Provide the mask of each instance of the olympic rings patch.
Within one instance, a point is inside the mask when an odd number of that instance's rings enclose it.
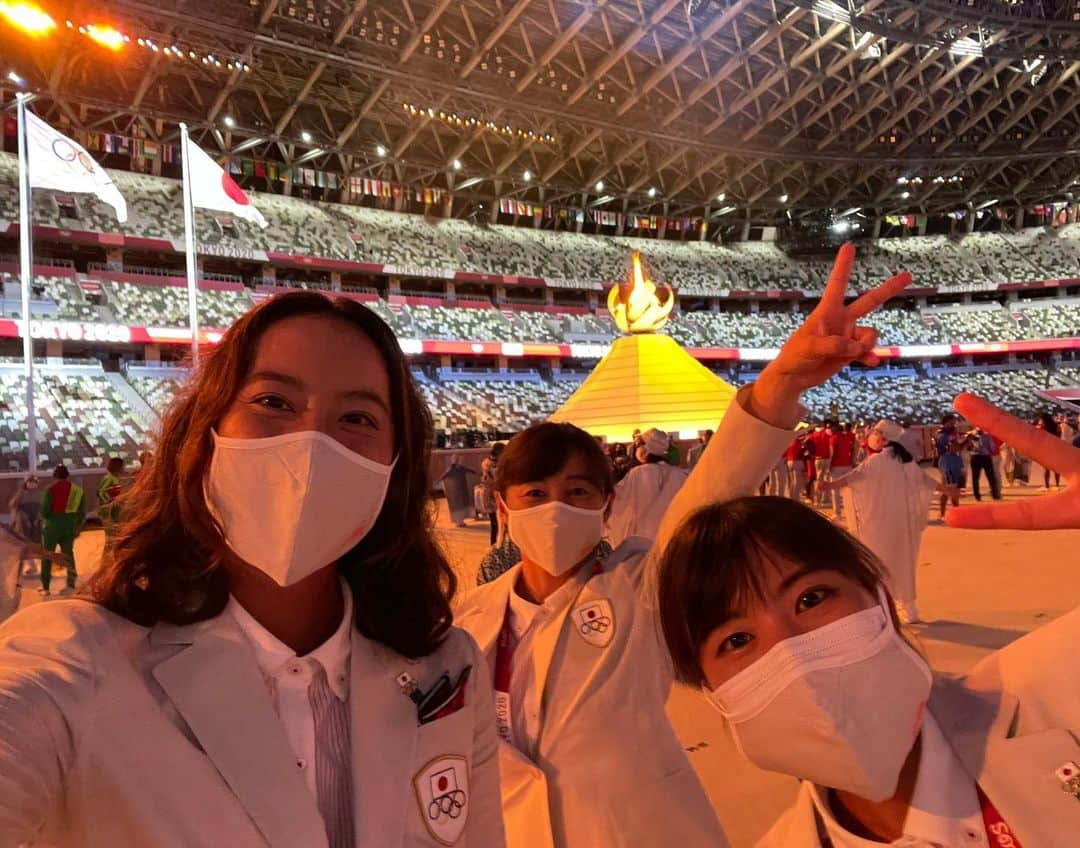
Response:
[[[463,756],[448,755],[431,760],[414,778],[413,783],[421,813],[421,818],[430,834],[440,843],[448,846],[456,843],[464,831],[468,810],[468,762]]]
[[[613,608],[610,601],[605,598],[598,598],[583,603],[573,609],[571,619],[579,635],[588,643],[596,647],[605,647],[610,643],[615,631],[615,618]]]

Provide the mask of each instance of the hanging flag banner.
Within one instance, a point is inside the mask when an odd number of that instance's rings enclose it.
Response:
[[[216,211],[227,212],[265,229],[269,224],[262,215],[250,202],[247,196],[230,176],[189,138],[186,151],[190,175],[189,181],[193,206]]]
[[[126,202],[108,174],[80,144],[58,132],[27,109],[26,113],[27,154],[31,187],[92,194],[115,209],[118,222],[123,223],[128,219]]]

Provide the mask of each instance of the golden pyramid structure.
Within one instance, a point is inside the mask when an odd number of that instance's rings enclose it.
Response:
[[[687,353],[671,336],[655,333],[666,322],[674,303],[674,295],[666,285],[666,300],[657,296],[655,283],[644,279],[639,256],[635,253],[632,284],[628,289],[614,285],[609,294],[609,308],[619,328],[630,335],[619,338],[575,393],[550,417],[551,421],[572,423],[592,434],[614,442],[630,442],[635,429],[646,430],[652,427],[690,439],[703,429],[715,429],[734,399],[737,389],[717,376]]]

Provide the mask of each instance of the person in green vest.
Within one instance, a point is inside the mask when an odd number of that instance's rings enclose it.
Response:
[[[98,489],[99,514],[105,533],[106,540],[105,547],[105,552],[109,552],[121,515],[121,509],[116,500],[130,487],[131,479],[125,475],[124,462],[120,457],[112,457],[107,464],[107,472]]]
[[[55,481],[47,490],[41,504],[42,530],[42,543],[46,553],[53,553],[58,546],[66,561],[67,573],[67,593],[75,589],[77,574],[73,546],[85,520],[85,499],[83,489],[71,481],[67,467],[61,464],[56,467],[53,474]],[[40,595],[50,596],[51,564],[50,558],[42,558]]]

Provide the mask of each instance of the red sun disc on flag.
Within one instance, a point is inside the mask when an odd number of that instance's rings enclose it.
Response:
[[[249,205],[249,201],[246,195],[231,177],[229,174],[222,172],[222,188],[231,200],[237,204],[244,206]]]

